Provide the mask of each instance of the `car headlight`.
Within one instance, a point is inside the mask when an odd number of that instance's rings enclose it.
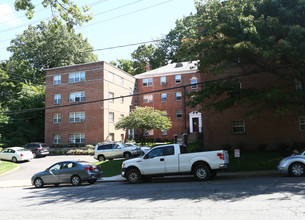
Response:
[[[287,162],[287,159],[285,159],[281,161],[280,164],[281,166]]]

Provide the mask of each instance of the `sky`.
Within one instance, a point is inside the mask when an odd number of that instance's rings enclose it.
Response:
[[[90,6],[94,19],[80,27],[75,27],[75,32],[80,33],[88,40],[95,50],[144,42],[159,39],[175,27],[175,21],[195,12],[194,0],[73,0],[80,5],[86,4]],[[47,21],[51,16],[51,12],[49,8],[45,10],[41,4],[42,0],[32,0],[37,7],[33,18],[29,21],[25,16],[24,11],[15,12],[14,5],[15,0],[0,0],[0,61],[7,60],[12,54],[5,49],[10,45],[10,41],[27,29],[28,25],[37,25],[42,20]],[[124,47],[113,49],[94,51],[98,56],[98,61],[114,61],[117,59],[131,59],[131,54],[139,45],[134,46]]]

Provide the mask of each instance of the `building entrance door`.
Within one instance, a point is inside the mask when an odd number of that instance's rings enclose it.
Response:
[[[198,118],[193,118],[193,132],[199,132],[199,122]]]

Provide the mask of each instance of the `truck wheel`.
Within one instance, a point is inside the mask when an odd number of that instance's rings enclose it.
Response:
[[[125,159],[130,159],[131,157],[131,153],[127,152],[125,152],[124,155],[123,155]]]
[[[211,172],[210,168],[205,165],[199,165],[195,167],[194,172],[194,176],[196,180],[203,181],[208,180],[210,178]]]
[[[297,162],[292,164],[289,166],[289,175],[296,177],[304,176],[305,172],[305,165],[301,163]]]
[[[134,168],[131,168],[131,169],[127,171],[126,177],[129,183],[133,184],[138,183],[141,181],[141,176],[138,170]]]

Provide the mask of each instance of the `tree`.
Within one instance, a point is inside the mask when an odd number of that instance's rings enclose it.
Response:
[[[23,84],[22,90],[18,94],[17,99],[11,99],[1,113],[0,120],[0,132],[3,143],[8,146],[12,146],[21,145],[27,142],[32,141],[44,141],[44,111],[29,111],[29,109],[38,108],[43,108],[44,106],[45,89],[43,85],[36,86],[28,84]]]
[[[88,43],[87,39],[83,39],[82,35],[71,32],[63,25],[58,27],[56,31],[51,31],[51,23],[47,24],[45,22],[41,22],[38,26],[31,26],[21,35],[17,35],[17,37],[11,41],[11,46],[9,46],[7,50],[13,53],[8,65],[9,65],[9,70],[8,74],[12,73],[13,74],[18,75],[23,78],[34,82],[43,83],[45,78],[45,69],[50,68],[58,67],[90,62],[97,61],[97,56],[92,53],[93,47]]]
[[[115,124],[115,129],[126,129],[124,130],[133,129],[140,129],[143,137],[145,131],[149,131],[153,129],[166,130],[171,129],[172,125],[170,118],[167,117],[162,115],[162,112],[151,107],[137,107],[132,111],[131,111],[129,115],[124,117],[120,119],[120,121]]]
[[[111,64],[128,73],[132,75],[136,75],[134,73],[133,65],[133,61],[125,59],[118,59],[115,61],[110,61],[110,65]]]
[[[279,0],[275,1],[269,0],[260,1],[252,0],[232,0],[228,1],[212,0],[197,1],[197,16],[201,31],[196,38],[184,40],[184,45],[178,53],[183,54],[191,54],[192,59],[200,59],[200,71],[206,74],[221,76],[234,64],[239,66],[244,74],[258,74],[264,72],[270,73],[279,80],[273,81],[273,86],[266,88],[254,88],[242,89],[242,95],[231,95],[239,90],[236,80],[227,80],[206,84],[193,100],[195,105],[203,101],[205,107],[221,110],[236,104],[251,104],[259,109],[268,108],[276,110],[276,114],[281,114],[292,108],[299,108],[304,109],[305,103],[305,94],[304,90],[295,91],[295,81],[305,86],[305,70],[304,66],[305,54],[305,2],[296,0]]]
[[[81,26],[85,22],[89,22],[92,18],[92,14],[86,14],[90,9],[86,4],[80,8],[77,4],[70,0],[42,0],[41,3],[44,8],[50,7],[53,18],[52,19],[52,29],[56,28],[62,25],[62,21],[66,22],[65,23],[70,31],[73,27],[73,26],[77,25]],[[22,10],[26,11],[26,15],[30,20],[33,16],[36,5],[33,4],[33,0],[15,0],[15,8],[17,11]]]

